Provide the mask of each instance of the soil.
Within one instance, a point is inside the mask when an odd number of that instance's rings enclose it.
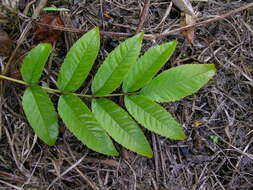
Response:
[[[253,37],[253,8],[232,15],[222,20],[194,28],[195,36],[194,44],[190,44],[180,32],[151,40],[144,40],[143,50],[147,50],[149,47],[176,39],[179,43],[173,56],[163,69],[190,63],[214,63],[218,71],[213,79],[198,92],[179,101],[163,105],[182,125],[188,137],[185,141],[173,141],[147,131],[145,131],[154,152],[154,158],[146,158],[127,150],[128,160],[124,156],[118,157],[107,157],[92,151],[82,144],[60,123],[61,129],[59,138],[54,146],[50,147],[46,145],[35,136],[25,117],[21,106],[21,102],[24,86],[6,81],[2,81],[4,85],[4,92],[1,96],[2,111],[1,112],[2,122],[0,142],[0,190],[18,189],[31,190],[39,189],[62,190],[198,190],[253,190]],[[87,30],[99,25],[102,31],[129,33],[135,33],[139,20],[144,1],[124,0],[74,0],[66,1],[52,0],[47,2],[47,7],[55,6],[69,9],[69,12],[52,14],[60,15],[66,27]],[[0,29],[8,33],[9,37],[15,42],[14,49],[19,42],[20,36],[28,24],[38,2],[25,0],[20,0],[14,9],[7,6],[5,1],[0,1]],[[148,34],[159,33],[177,28],[181,26],[182,15],[179,9],[172,5],[169,15],[165,15],[171,4],[170,0],[152,0],[142,30]],[[53,41],[55,48],[53,56],[44,72],[42,85],[48,85],[54,89],[60,65],[69,48],[83,33],[65,30]],[[194,10],[200,14],[197,19],[203,19],[213,18],[240,7],[253,1],[230,0],[230,1],[219,0],[197,1],[192,2]],[[81,92],[89,92],[89,85],[101,62],[105,57],[125,37],[103,36],[101,40],[101,51],[90,75],[83,86]],[[37,26],[35,22],[31,22],[31,26],[17,53],[27,52],[38,43],[35,36]],[[9,56],[0,56],[0,68],[2,73],[6,66]],[[18,59],[13,59],[10,72],[14,72],[19,63]],[[51,96],[56,104],[57,97]],[[41,12],[39,17],[47,13]]]

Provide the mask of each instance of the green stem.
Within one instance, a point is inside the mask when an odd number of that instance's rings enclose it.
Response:
[[[20,84],[24,85],[29,86],[29,84],[21,80],[19,80],[9,77],[5,76],[0,74],[0,78],[14,82]]]
[[[106,95],[102,96],[98,96],[86,94],[71,93],[77,96],[88,98],[92,98],[107,97],[124,96],[136,94],[136,92],[131,92],[133,93],[121,93]],[[0,79],[2,79],[6,80],[20,84],[27,86],[31,86],[27,82],[20,80],[5,76],[0,74]],[[64,92],[60,90],[56,89],[54,89],[46,87],[40,86],[42,88],[50,93],[63,94]]]
[[[47,91],[53,93],[62,94],[62,91],[55,89],[50,88],[41,86],[41,88],[42,88]]]

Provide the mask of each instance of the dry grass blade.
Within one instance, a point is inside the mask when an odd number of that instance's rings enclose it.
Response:
[[[56,178],[53,180],[47,188],[47,190],[51,190],[50,189],[59,179],[72,170],[76,167],[85,159],[86,155],[82,157],[78,160],[78,161],[73,164],[63,172]]]
[[[213,18],[191,24],[186,26],[171,30],[167,32],[154,34],[146,34],[144,35],[144,39],[151,40],[164,37],[175,34],[198,27],[206,25],[210,23],[216,22],[224,19],[231,16],[232,15],[238,13],[242,11],[250,8],[253,7],[253,3],[249,3],[239,8],[228,12],[219,16],[217,16]],[[87,30],[72,28],[68,28],[64,27],[56,26],[45,24],[43,24],[36,22],[37,24],[55,29],[55,30],[59,30],[64,31],[82,33],[87,32]],[[134,33],[111,32],[108,31],[100,31],[101,35],[106,36],[113,37],[111,38],[126,37],[124,38],[129,37],[134,35]]]

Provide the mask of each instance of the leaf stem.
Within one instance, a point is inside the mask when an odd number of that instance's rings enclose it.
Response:
[[[82,97],[91,98],[96,98],[109,97],[124,96],[133,95],[138,93],[136,92],[131,92],[127,93],[120,93],[105,95],[100,96],[94,95],[85,94],[71,93],[74,95]]]
[[[1,75],[0,73],[0,78],[3,79],[7,80],[20,84],[24,85],[29,86],[29,84],[21,80],[16,79],[9,77],[8,77],[4,75]]]
[[[119,93],[106,95],[100,96],[93,95],[87,94],[72,93],[72,94],[80,97],[91,98],[107,97],[124,96],[136,94],[136,92],[132,92],[128,93]],[[31,85],[26,82],[21,80],[20,80],[5,76],[0,74],[0,79],[2,79],[17,83],[22,85],[29,86]],[[54,89],[46,87],[40,86],[42,88],[50,93],[59,94],[63,94],[64,92],[60,90],[56,89]]]
[[[42,88],[47,91],[51,93],[54,93],[60,94],[64,93],[60,90],[50,88],[41,86],[41,88]]]

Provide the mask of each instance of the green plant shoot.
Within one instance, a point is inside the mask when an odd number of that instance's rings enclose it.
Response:
[[[176,47],[177,42],[173,41],[152,47],[141,56],[139,56],[143,37],[143,32],[127,39],[121,43],[111,52],[100,66],[91,83],[91,90],[92,94],[79,94],[75,92],[84,85],[83,84],[90,72],[99,52],[100,44],[100,37],[99,28],[96,27],[85,34],[71,47],[65,58],[58,74],[57,85],[58,89],[54,89],[38,86],[44,66],[52,50],[51,44],[40,44],[31,50],[25,58],[22,65],[21,72],[24,81],[15,80],[1,75],[2,78],[28,85],[23,96],[22,104],[29,123],[38,137],[48,145],[52,145],[56,142],[58,135],[58,117],[53,104],[46,92],[46,91],[60,94],[57,109],[60,117],[69,131],[86,146],[91,149],[102,154],[116,156],[118,153],[113,143],[112,139],[126,148],[143,156],[152,157],[153,153],[150,145],[143,132],[144,128],[169,139],[178,140],[183,140],[187,138],[180,124],[158,103],[175,101],[179,100],[196,92],[208,82],[215,74],[216,70],[214,64],[188,64],[175,67],[166,70],[157,75],[160,69],[168,62]],[[112,101],[109,97],[118,97],[123,96],[125,107],[126,109]],[[91,109],[82,101],[81,97],[87,98],[91,104]],[[113,93],[116,89],[118,93]]]

